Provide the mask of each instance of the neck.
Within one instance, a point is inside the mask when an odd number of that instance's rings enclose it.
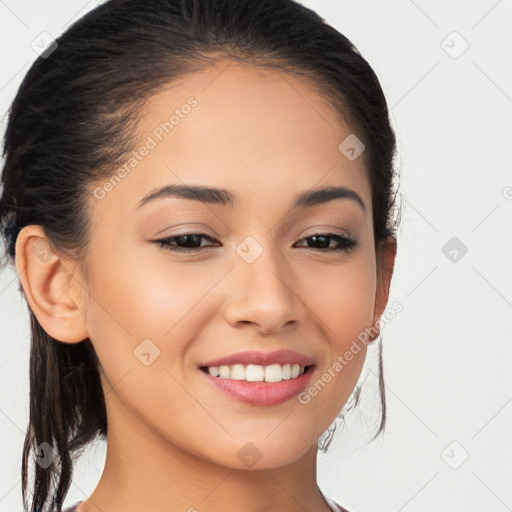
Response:
[[[104,470],[100,480],[92,495],[78,507],[78,512],[139,512],[143,510],[174,512],[263,512],[290,512],[298,510],[307,510],[313,512],[326,512],[330,510],[316,483],[316,469],[317,445],[313,445],[297,460],[285,466],[266,469],[236,469],[220,465],[195,455],[171,443],[156,433],[122,407],[111,414],[112,407],[107,407],[108,424],[107,454]]]

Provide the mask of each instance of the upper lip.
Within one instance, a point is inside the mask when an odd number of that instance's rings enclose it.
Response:
[[[215,366],[239,364],[255,364],[264,366],[268,366],[274,364],[298,364],[301,366],[310,366],[315,363],[310,357],[292,350],[279,350],[273,352],[267,353],[256,351],[248,351],[236,353],[225,357],[219,358],[205,362],[199,366],[206,366],[211,367]]]

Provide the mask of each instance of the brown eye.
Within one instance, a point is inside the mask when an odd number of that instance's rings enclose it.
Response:
[[[153,241],[160,246],[172,251],[187,252],[192,252],[213,247],[213,245],[202,245],[201,242],[203,239],[211,242],[216,242],[213,238],[208,235],[201,233],[186,233],[175,236],[167,237]],[[221,246],[218,244],[214,246]]]
[[[342,251],[349,252],[357,246],[357,242],[354,240],[345,236],[333,233],[316,233],[312,235],[303,239],[303,240],[307,241],[307,248],[316,249],[324,252],[337,251]],[[331,245],[334,240],[335,245],[331,247]]]

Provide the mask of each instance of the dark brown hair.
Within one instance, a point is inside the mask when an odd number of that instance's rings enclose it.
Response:
[[[80,19],[58,38],[56,50],[38,57],[26,75],[11,106],[4,141],[0,225],[6,248],[5,261],[13,264],[15,242],[20,229],[30,224],[41,225],[53,250],[79,262],[87,283],[87,254],[90,232],[87,197],[92,184],[110,176],[134,147],[136,122],[146,99],[179,77],[225,58],[301,76],[323,93],[366,146],[364,157],[371,185],[375,247],[377,252],[385,240],[396,233],[394,221],[395,197],[393,193],[395,140],[383,92],[374,71],[349,40],[311,10],[292,0],[109,0]],[[27,478],[29,454],[46,441],[58,452],[58,463],[43,469],[33,458],[35,474],[31,512],[42,511],[45,507],[60,511],[72,480],[74,456],[96,437],[107,439],[107,417],[95,351],[88,338],[74,345],[57,342],[42,329],[33,312],[29,310],[32,334],[30,362],[30,417],[23,452],[22,477],[23,502],[27,504]],[[385,398],[380,343],[379,364],[382,417],[376,437],[385,426]],[[326,450],[330,439],[320,447]]]

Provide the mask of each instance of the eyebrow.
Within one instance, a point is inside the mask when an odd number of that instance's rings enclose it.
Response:
[[[137,208],[157,199],[167,197],[175,197],[195,200],[211,204],[234,207],[237,203],[233,194],[226,190],[196,185],[188,185],[172,184],[150,192],[139,203]],[[303,208],[325,203],[337,199],[349,199],[358,203],[363,211],[366,212],[365,204],[361,198],[354,190],[344,187],[340,187],[328,186],[328,187],[306,190],[296,197],[292,210]]]

